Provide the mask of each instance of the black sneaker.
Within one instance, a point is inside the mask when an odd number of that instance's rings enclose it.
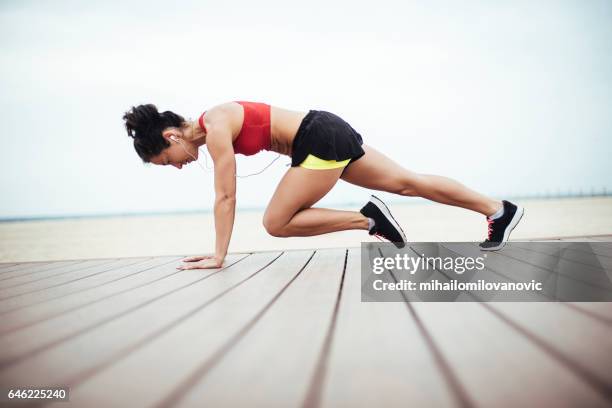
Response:
[[[369,201],[360,211],[363,215],[374,220],[375,224],[369,231],[369,235],[375,235],[390,241],[398,248],[403,248],[407,240],[403,231],[391,214],[388,208],[380,199],[373,195],[372,195]]]
[[[504,211],[503,215],[495,220],[490,220],[487,216],[488,228],[488,236],[486,240],[479,244],[480,250],[493,251],[498,250],[504,247],[509,238],[509,235],[519,222],[524,214],[524,209],[505,200],[502,200]]]

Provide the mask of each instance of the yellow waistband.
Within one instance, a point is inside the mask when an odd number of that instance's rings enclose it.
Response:
[[[344,167],[348,165],[350,158],[342,161],[330,160],[324,160],[317,157],[311,154],[309,154],[303,162],[299,166],[304,168],[316,170],[332,169]]]

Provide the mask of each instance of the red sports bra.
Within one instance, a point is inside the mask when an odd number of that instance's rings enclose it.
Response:
[[[271,146],[270,113],[270,105],[263,103],[235,101],[244,107],[244,118],[240,133],[233,143],[234,152],[245,155],[253,155],[263,150],[270,150]],[[205,111],[200,117],[198,122],[201,128],[205,130],[204,123]]]

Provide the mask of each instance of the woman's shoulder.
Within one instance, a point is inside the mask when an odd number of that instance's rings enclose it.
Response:
[[[239,103],[233,101],[231,102],[227,102],[215,105],[203,113],[201,119],[200,124],[204,122],[206,129],[223,127],[224,128],[230,128],[233,134],[236,127],[239,131],[242,124],[244,111]]]

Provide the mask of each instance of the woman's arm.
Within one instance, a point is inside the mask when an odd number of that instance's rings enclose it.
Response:
[[[207,126],[208,131],[206,139],[206,144],[214,163],[214,175],[215,199],[214,210],[216,237],[215,258],[218,266],[221,266],[226,255],[230,241],[235,217],[236,193],[236,164],[232,141],[231,128],[221,121],[216,121]]]

